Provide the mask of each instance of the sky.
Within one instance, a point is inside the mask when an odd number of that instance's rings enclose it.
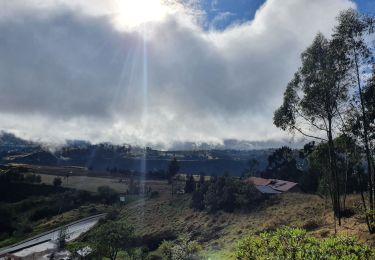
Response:
[[[335,23],[335,18],[340,11],[349,8],[358,8],[361,12],[375,13],[374,0],[360,0],[353,2],[346,0],[136,0],[75,0],[22,0],[16,1],[0,0],[0,129],[28,139],[52,143],[61,143],[68,139],[88,140],[95,143],[100,142],[126,143],[171,148],[175,143],[188,142],[221,144],[228,139],[245,140],[264,144],[302,142],[300,137],[285,133],[273,126],[272,119],[274,110],[281,105],[283,92],[287,83],[300,65],[300,53],[307,47],[318,32],[329,35]]]

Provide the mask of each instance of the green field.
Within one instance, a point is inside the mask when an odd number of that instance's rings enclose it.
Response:
[[[43,183],[47,184],[52,185],[54,178],[59,177],[63,180],[62,186],[64,187],[93,192],[97,191],[97,188],[101,186],[107,186],[111,188],[120,193],[125,191],[129,188],[126,181],[124,178],[120,183],[118,178],[89,177],[87,176],[71,176],[68,178],[63,177],[49,174],[37,174],[41,176]],[[170,192],[170,187],[166,185],[166,181],[145,180],[145,187],[151,186],[152,190],[155,190],[161,192]]]

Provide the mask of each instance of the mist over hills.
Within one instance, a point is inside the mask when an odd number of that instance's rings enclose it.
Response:
[[[158,150],[154,148],[134,146],[126,144],[122,145],[117,145],[109,143],[92,144],[83,140],[67,140],[65,144],[59,147],[53,146],[43,143],[34,142],[22,139],[10,133],[2,132],[0,136],[0,147],[1,163],[15,163],[56,166],[81,166],[96,171],[109,172],[114,169],[119,170],[125,170],[139,172],[144,171],[155,171],[166,170],[169,162],[172,158],[176,157],[180,164],[181,168],[181,172],[196,174],[200,173],[220,175],[226,173],[233,175],[239,175],[245,170],[250,159],[255,159],[259,161],[259,169],[263,169],[266,167],[268,155],[275,149],[269,148],[263,148],[266,143],[232,140],[227,140],[222,144],[211,144],[205,143],[197,144],[192,142],[180,143],[176,144],[171,150]],[[141,164],[146,161],[146,169],[142,169]]]

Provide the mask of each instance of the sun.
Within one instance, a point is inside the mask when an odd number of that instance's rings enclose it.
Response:
[[[116,0],[116,17],[115,21],[117,26],[121,28],[131,28],[137,27],[146,23],[155,21],[159,21],[166,15],[168,11],[168,7],[165,5],[163,0]]]

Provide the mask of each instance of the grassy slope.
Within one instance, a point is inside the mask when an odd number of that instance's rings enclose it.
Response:
[[[230,258],[228,254],[236,244],[239,239],[245,236],[267,230],[275,229],[283,225],[302,227],[308,230],[318,237],[324,237],[334,234],[334,229],[332,213],[328,202],[318,196],[298,193],[287,193],[250,212],[238,212],[232,213],[218,212],[214,214],[209,214],[205,212],[197,212],[189,208],[190,200],[190,195],[170,195],[170,188],[165,181],[147,181],[147,185],[160,192],[160,197],[146,200],[138,199],[121,208],[120,218],[126,218],[135,227],[138,234],[147,237],[164,237],[173,234],[190,233],[194,238],[202,243],[207,254],[214,255],[213,259],[225,259]],[[71,176],[67,186],[90,191],[95,191],[98,186],[107,185],[120,192],[126,190],[126,184],[120,183],[116,179],[79,176]],[[368,235],[365,223],[357,214],[352,217],[343,220],[343,225],[338,228],[338,232],[344,234],[351,234],[373,245],[375,237]],[[359,196],[349,196],[346,204],[352,208],[359,200]],[[50,184],[55,176],[49,175],[42,175],[43,182]]]
[[[214,259],[230,259],[230,253],[240,238],[266,230],[271,230],[284,225],[303,227],[319,237],[334,235],[334,228],[330,209],[323,199],[317,196],[297,193],[286,193],[270,203],[250,212],[238,212],[232,213],[218,212],[214,214],[209,214],[205,212],[197,212],[189,208],[190,199],[189,195],[172,196],[168,194],[163,194],[159,198],[135,201],[122,208],[121,217],[127,219],[136,229],[137,233],[143,236],[154,236],[171,233],[177,234],[189,233],[197,240],[201,242],[205,249],[205,254]],[[337,229],[340,234],[352,234],[369,243],[373,243],[374,238],[368,235],[363,220],[358,219],[358,215],[343,220],[343,225]],[[348,205],[353,205],[359,198],[354,196],[349,199]]]

